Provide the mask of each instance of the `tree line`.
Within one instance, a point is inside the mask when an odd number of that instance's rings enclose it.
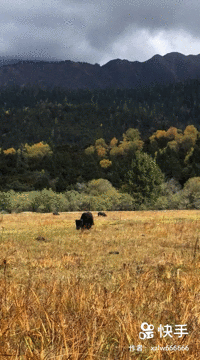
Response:
[[[112,186],[123,193],[130,193],[133,197],[139,206],[145,201],[156,199],[162,184],[173,178],[182,187],[191,178],[200,177],[200,134],[196,128],[192,125],[188,125],[184,131],[171,126],[168,130],[158,130],[149,137],[146,142],[142,140],[138,129],[130,128],[122,136],[123,140],[119,141],[116,137],[113,137],[110,142],[106,142],[104,138],[97,139],[93,144],[83,149],[76,146],[56,146],[44,142],[40,142],[32,145],[25,144],[17,149],[13,147],[5,150],[1,149],[0,158],[0,190],[3,191],[13,190],[18,191],[29,191],[47,189],[51,189],[56,192],[61,192],[74,189],[79,184],[84,184],[95,179],[107,179],[112,185]]]

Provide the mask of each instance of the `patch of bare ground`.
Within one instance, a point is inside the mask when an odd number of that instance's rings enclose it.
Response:
[[[151,359],[194,360],[199,359],[200,347],[199,327],[200,323],[200,255],[199,251],[200,211],[145,211],[143,212],[107,212],[107,218],[98,217],[93,211],[95,224],[91,230],[77,231],[75,227],[75,219],[81,218],[79,213],[60,213],[60,217],[52,214],[27,213],[3,215],[0,220],[0,243],[1,247],[0,262],[0,359],[39,359],[46,360],[87,359]],[[154,325],[153,338],[141,340],[139,336],[143,322]],[[176,334],[177,325],[186,325],[188,334]],[[167,324],[172,327],[170,334],[159,334],[160,324],[166,329]],[[135,345],[134,350],[130,351],[129,345]],[[136,347],[142,344],[142,350]]]

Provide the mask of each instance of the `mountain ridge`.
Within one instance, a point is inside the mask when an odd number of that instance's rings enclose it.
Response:
[[[6,87],[12,85],[26,86],[27,85],[38,85],[42,87],[59,87],[72,90],[83,89],[128,88],[135,88],[160,84],[174,83],[190,79],[200,79],[200,54],[196,55],[186,55],[176,52],[172,52],[163,56],[156,54],[151,58],[143,62],[135,61],[134,62],[124,59],[114,59],[101,66],[98,64],[92,64],[84,62],[76,62],[69,60],[52,60],[48,61],[44,60],[7,59],[0,56],[0,87]]]

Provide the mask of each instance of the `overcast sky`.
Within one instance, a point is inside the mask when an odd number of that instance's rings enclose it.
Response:
[[[199,26],[200,0],[98,0],[0,0],[0,57],[10,56],[14,58],[50,60],[69,60],[82,62],[97,63],[102,65],[113,59],[117,58],[143,62],[149,59],[156,54],[164,55],[170,52],[179,52],[186,55],[200,53],[200,37]]]

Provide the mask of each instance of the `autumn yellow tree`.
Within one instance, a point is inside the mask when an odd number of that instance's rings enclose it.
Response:
[[[123,134],[123,139],[117,147],[117,145],[116,138],[113,138],[112,141],[112,145],[110,151],[110,155],[113,156],[125,156],[131,152],[132,153],[137,151],[138,150],[142,150],[143,146],[143,142],[141,139],[140,134],[138,129],[130,128]]]
[[[110,142],[110,147],[111,149],[117,146],[118,142],[118,141],[115,136]]]
[[[42,143],[44,142],[40,142],[35,144],[30,146],[31,145],[25,144],[24,149],[24,155],[28,157],[29,158],[43,158],[44,156],[51,155],[52,153],[52,151],[49,145],[47,144]]]
[[[109,168],[112,164],[112,163],[113,162],[108,159],[104,159],[100,161],[100,166],[105,169]]]
[[[98,157],[102,157],[100,158],[106,157],[107,153],[107,151],[108,147],[104,139],[102,138],[98,139],[95,142],[95,147]]]
[[[3,151],[5,155],[15,155],[16,154],[16,150],[14,148],[10,148],[8,149]]]

